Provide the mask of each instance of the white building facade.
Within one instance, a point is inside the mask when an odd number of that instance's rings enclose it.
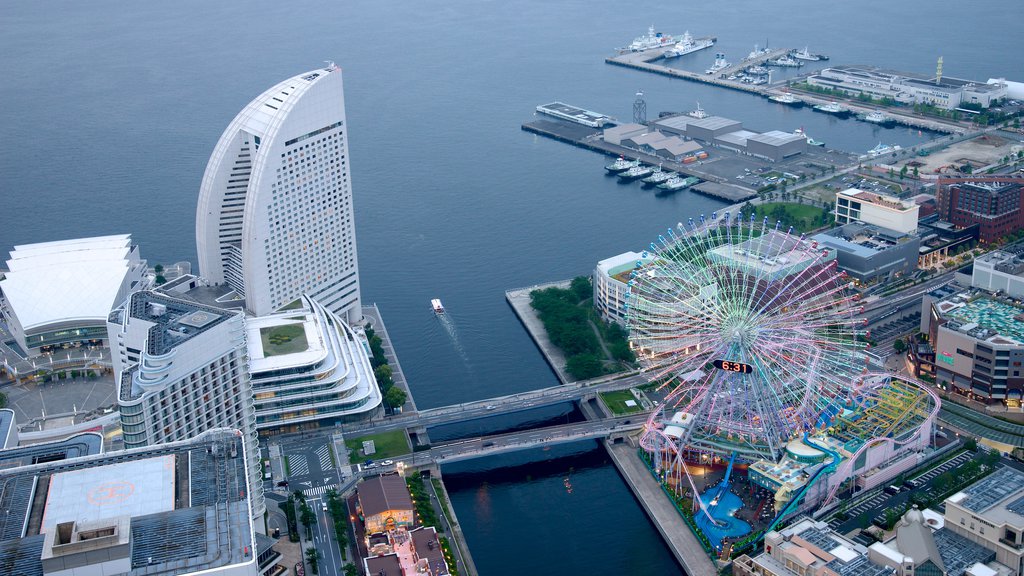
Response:
[[[976,258],[974,262],[971,285],[992,292],[1001,291],[1010,297],[1017,298],[1024,297],[1024,261],[1010,252],[994,251]]]
[[[626,321],[626,293],[628,288],[627,284],[629,275],[636,267],[638,262],[646,263],[651,261],[650,257],[640,253],[630,251],[598,262],[592,275],[593,295],[593,302],[596,309],[604,320],[624,325]]]
[[[308,294],[351,324],[362,319],[342,74],[339,68],[332,64],[325,68],[311,71],[281,82],[254,99],[234,119],[218,141],[204,174],[199,196],[196,235],[201,275],[216,284],[226,284],[245,297],[248,313],[263,317]]]
[[[873,225],[907,234],[915,234],[918,228],[918,220],[920,207],[916,203],[861,190],[856,188],[850,188],[836,193],[835,222],[840,225],[856,222],[860,222]]]
[[[245,437],[253,516],[258,526],[263,526],[262,517],[265,508],[260,471],[252,391],[247,364],[244,315],[240,310],[223,310],[149,291],[141,291],[131,295],[124,305],[111,313],[108,322],[124,443],[126,448],[151,446],[188,439],[212,429],[229,428],[240,430]]]
[[[368,343],[362,330],[351,328],[336,315],[311,298],[303,297],[304,309],[284,311],[273,315],[248,319],[246,329],[250,371],[255,399],[256,426],[260,431],[291,432],[346,420],[379,409],[382,403],[382,396],[373,374]]]

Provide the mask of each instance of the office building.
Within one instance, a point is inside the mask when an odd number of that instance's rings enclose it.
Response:
[[[922,328],[929,335],[935,354],[933,368],[936,381],[940,386],[986,403],[1000,402],[1019,406],[1024,388],[1024,306],[1007,299],[997,297],[979,290],[966,290],[949,294],[941,294],[923,299]]]
[[[1004,83],[994,83],[990,84],[945,76],[937,77],[891,70],[870,66],[847,65],[826,68],[808,77],[807,81],[810,85],[831,89],[850,96],[865,95],[875,99],[884,99],[903,104],[925,104],[948,110],[958,108],[965,104],[978,105],[986,109],[996,101],[1006,97],[1008,86]]]
[[[987,243],[996,242],[1024,227],[1024,195],[1020,192],[1024,182],[1023,178],[989,177],[979,177],[952,181],[940,180],[936,190],[937,211],[940,217],[960,228],[967,228],[973,225],[979,225],[979,239]]]
[[[113,361],[125,448],[149,446],[188,439],[211,429],[230,428],[241,430],[246,438],[245,460],[248,467],[253,512],[262,533],[264,505],[253,405],[253,395],[247,366],[244,317],[241,311],[228,311],[149,291],[140,291],[131,295],[124,305],[110,313],[108,330],[114,346]]]
[[[124,300],[130,292],[146,287],[150,281],[146,276],[146,262],[140,258],[138,246],[133,244],[130,235],[125,234],[15,246],[7,263],[8,271],[0,282],[0,319],[9,329],[14,340],[13,345],[0,345],[7,366],[15,376],[29,375],[39,370],[79,368],[87,366],[109,366],[106,319],[112,308]]]
[[[247,312],[258,317],[271,313],[308,294],[351,325],[362,318],[343,89],[341,69],[332,64],[325,68],[307,72],[278,83],[248,104],[231,122],[216,145],[205,172],[199,194],[196,235],[201,275],[215,284],[227,284],[245,299]]]
[[[1001,467],[998,471],[945,500],[945,527],[956,534],[995,553],[996,561],[1008,567],[1019,575],[1024,573],[1024,473],[1009,467]]]
[[[235,430],[211,430],[190,440],[105,454],[85,453],[59,459],[40,458],[12,467],[0,467],[0,493],[3,497],[5,514],[0,515],[0,569],[5,574],[24,576],[66,576],[116,574],[130,576],[168,576],[186,574],[217,576],[256,576],[259,572],[257,556],[266,558],[269,541],[256,538],[249,499],[250,486],[244,457],[247,438]]]
[[[380,409],[382,397],[373,373],[368,344],[363,329],[350,327],[336,315],[311,298],[303,297],[301,307],[262,317],[247,319],[246,324],[249,369],[255,402],[256,427],[261,431],[292,432],[306,428],[342,422]]]
[[[911,272],[916,269],[920,248],[920,239],[917,235],[908,234],[875,226],[854,222],[814,235],[813,240],[836,251],[839,268],[860,282],[869,282],[888,279]]]
[[[907,234],[912,234],[917,231],[920,207],[917,203],[854,188],[850,188],[836,193],[835,214],[835,222],[840,225],[856,222],[869,224]]]
[[[990,292],[1000,292],[1012,298],[1024,298],[1024,260],[1012,253],[999,251],[995,251],[982,255],[974,260],[971,285]]]
[[[638,263],[651,262],[650,256],[632,251],[621,254],[598,262],[592,274],[593,298],[594,305],[598,313],[606,321],[615,322],[625,326],[626,318],[626,294],[630,275]]]

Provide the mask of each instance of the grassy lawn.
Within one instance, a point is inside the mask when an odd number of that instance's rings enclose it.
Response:
[[[641,411],[643,408],[628,389],[619,391],[603,392],[600,395],[607,406],[615,415],[624,415]],[[625,402],[629,400],[636,402],[636,406],[627,406]]]
[[[368,459],[386,459],[411,453],[406,435],[403,429],[355,438],[345,438],[345,444],[349,451],[349,458],[351,462],[363,462]],[[376,453],[368,457],[362,455],[362,443],[368,440],[374,440]]]
[[[296,323],[260,329],[261,340],[265,357],[287,354],[308,350],[309,345],[305,335],[304,324]]]
[[[783,224],[783,231],[792,225],[797,233],[813,230],[823,226],[821,219],[823,210],[819,207],[793,203],[771,202],[754,206],[760,220],[765,215],[769,215],[769,221],[773,226],[776,214],[780,208],[784,213],[784,217],[780,218]]]

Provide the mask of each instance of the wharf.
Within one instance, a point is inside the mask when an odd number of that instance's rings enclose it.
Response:
[[[701,163],[684,164],[602,141],[599,130],[554,121],[538,120],[522,124],[522,130],[547,137],[610,156],[615,157],[621,156],[634,160],[638,160],[654,166],[661,165],[663,170],[675,172],[687,176],[692,176],[717,185],[711,186],[696,185],[688,190],[729,202],[736,203],[758,197],[754,191],[735,185],[723,178],[697,168]]]
[[[766,94],[768,88],[764,86],[757,86],[727,79],[722,76],[728,76],[732,71],[760,64],[769,59],[778,57],[786,54],[792,50],[788,48],[780,48],[752,59],[748,59],[723,70],[716,74],[709,74],[678,69],[654,63],[663,57],[660,53],[654,54],[650,51],[624,54],[609,57],[605,59],[606,63],[682,79],[714,85],[760,95]]]
[[[915,128],[950,134],[964,134],[967,129],[959,124],[925,117],[915,114],[904,113],[902,108],[898,107],[875,105],[867,105],[856,100],[838,99],[833,96],[819,94],[802,90],[791,86],[787,89],[789,93],[804,101],[807,106],[812,106],[829,103],[835,101],[850,109],[855,114],[866,114],[877,110],[881,110],[899,124]],[[783,94],[783,90],[771,89],[762,94],[767,97]]]

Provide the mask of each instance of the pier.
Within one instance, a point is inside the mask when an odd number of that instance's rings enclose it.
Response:
[[[599,130],[577,125],[572,125],[554,121],[537,120],[521,125],[522,130],[547,137],[613,157],[621,156],[656,166],[661,165],[663,170],[675,172],[687,176],[692,176],[716,185],[712,186],[697,185],[687,189],[701,194],[731,203],[738,203],[758,196],[754,191],[736,185],[719,176],[714,175],[697,168],[701,163],[685,164],[602,141]]]
[[[768,90],[768,86],[757,86],[727,79],[729,75],[744,68],[761,64],[768,60],[786,55],[794,49],[788,48],[779,48],[760,55],[752,59],[747,59],[722,70],[715,74],[709,74],[678,69],[655,63],[663,57],[659,51],[650,51],[622,54],[606,58],[605,63],[660,74],[666,76],[714,85],[760,95],[765,95]]]

